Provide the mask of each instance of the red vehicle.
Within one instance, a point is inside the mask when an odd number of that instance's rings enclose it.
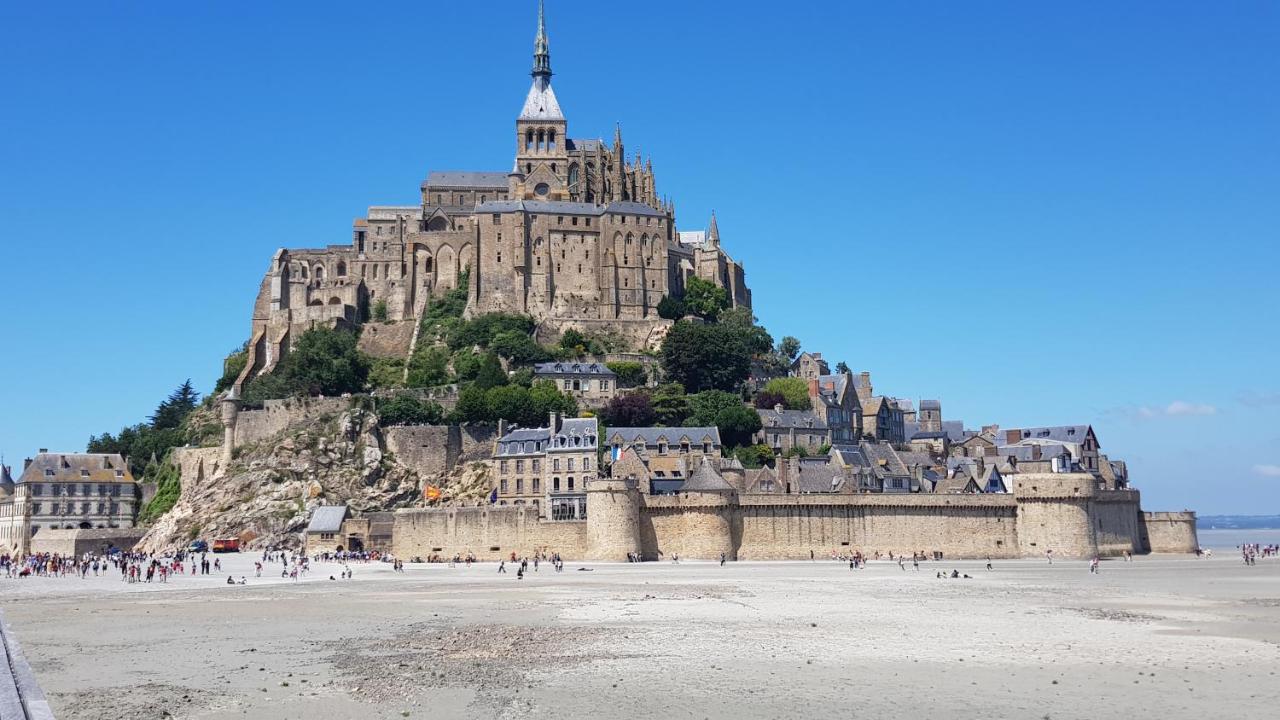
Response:
[[[240,552],[240,540],[237,538],[222,538],[220,539],[215,539],[212,548],[213,553],[232,552]]]

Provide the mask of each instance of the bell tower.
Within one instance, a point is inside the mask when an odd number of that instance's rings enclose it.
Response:
[[[552,74],[548,38],[546,32],[544,4],[539,0],[538,30],[535,41],[532,84],[517,122],[517,150],[513,175],[519,177],[513,192],[514,198],[551,200],[568,199],[568,180],[567,124],[551,85]]]

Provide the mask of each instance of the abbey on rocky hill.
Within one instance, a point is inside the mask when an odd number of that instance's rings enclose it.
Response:
[[[251,360],[238,384],[272,368],[289,346],[290,336],[316,324],[357,323],[384,302],[389,321],[419,319],[429,300],[468,281],[468,313],[510,312],[531,315],[548,338],[570,327],[618,333],[635,347],[656,346],[669,322],[658,318],[657,307],[664,295],[682,296],[687,279],[697,276],[726,289],[733,305],[751,307],[743,267],[722,250],[714,214],[706,231],[678,232],[673,203],[658,196],[651,160],[626,159],[620,128],[615,130],[612,146],[600,139],[573,139],[553,88],[548,38],[540,6],[530,89],[516,123],[514,161],[510,172],[432,171],[420,187],[420,204],[408,206],[373,206],[354,222],[351,243],[315,249],[281,249],[276,252],[255,303],[250,346]]]

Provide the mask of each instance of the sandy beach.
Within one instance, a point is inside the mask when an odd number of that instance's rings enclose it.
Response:
[[[5,611],[59,719],[180,718],[773,718],[800,717],[1132,718],[1271,717],[1280,697],[1280,561],[1269,559],[1247,568],[1235,556],[1221,552],[1211,559],[1154,556],[1104,562],[1096,577],[1080,561],[1000,561],[989,573],[982,562],[925,562],[918,571],[885,561],[854,572],[839,562],[569,565],[559,574],[546,564],[520,581],[490,564],[462,567],[410,565],[402,575],[383,563],[355,564],[352,580],[328,580],[342,568],[321,563],[302,581],[253,576],[253,555],[222,555],[223,575],[127,586],[118,577],[0,580]],[[954,568],[972,579],[937,579]],[[249,584],[226,586],[227,572]]]

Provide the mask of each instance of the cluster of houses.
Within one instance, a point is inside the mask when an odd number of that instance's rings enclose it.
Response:
[[[773,450],[777,459],[771,467],[745,468],[737,458],[724,457],[720,434],[716,427],[609,427],[601,438],[595,419],[551,416],[546,427],[501,429],[493,450],[494,485],[490,500],[496,504],[533,505],[545,508],[543,516],[553,519],[580,519],[586,515],[586,484],[601,474],[633,476],[651,494],[680,493],[697,473],[704,483],[712,473],[728,486],[743,493],[1010,493],[1018,473],[1092,473],[1101,489],[1123,489],[1129,486],[1126,465],[1103,456],[1091,425],[1011,428],[989,425],[976,430],[965,428],[962,421],[944,419],[941,402],[934,399],[912,400],[876,394],[869,373],[832,372],[821,354],[805,352],[792,363],[789,374],[808,383],[809,409],[757,408],[762,427],[752,440]],[[550,363],[536,367],[537,377],[551,380],[587,407],[601,407],[620,392],[616,377],[603,363]]]

